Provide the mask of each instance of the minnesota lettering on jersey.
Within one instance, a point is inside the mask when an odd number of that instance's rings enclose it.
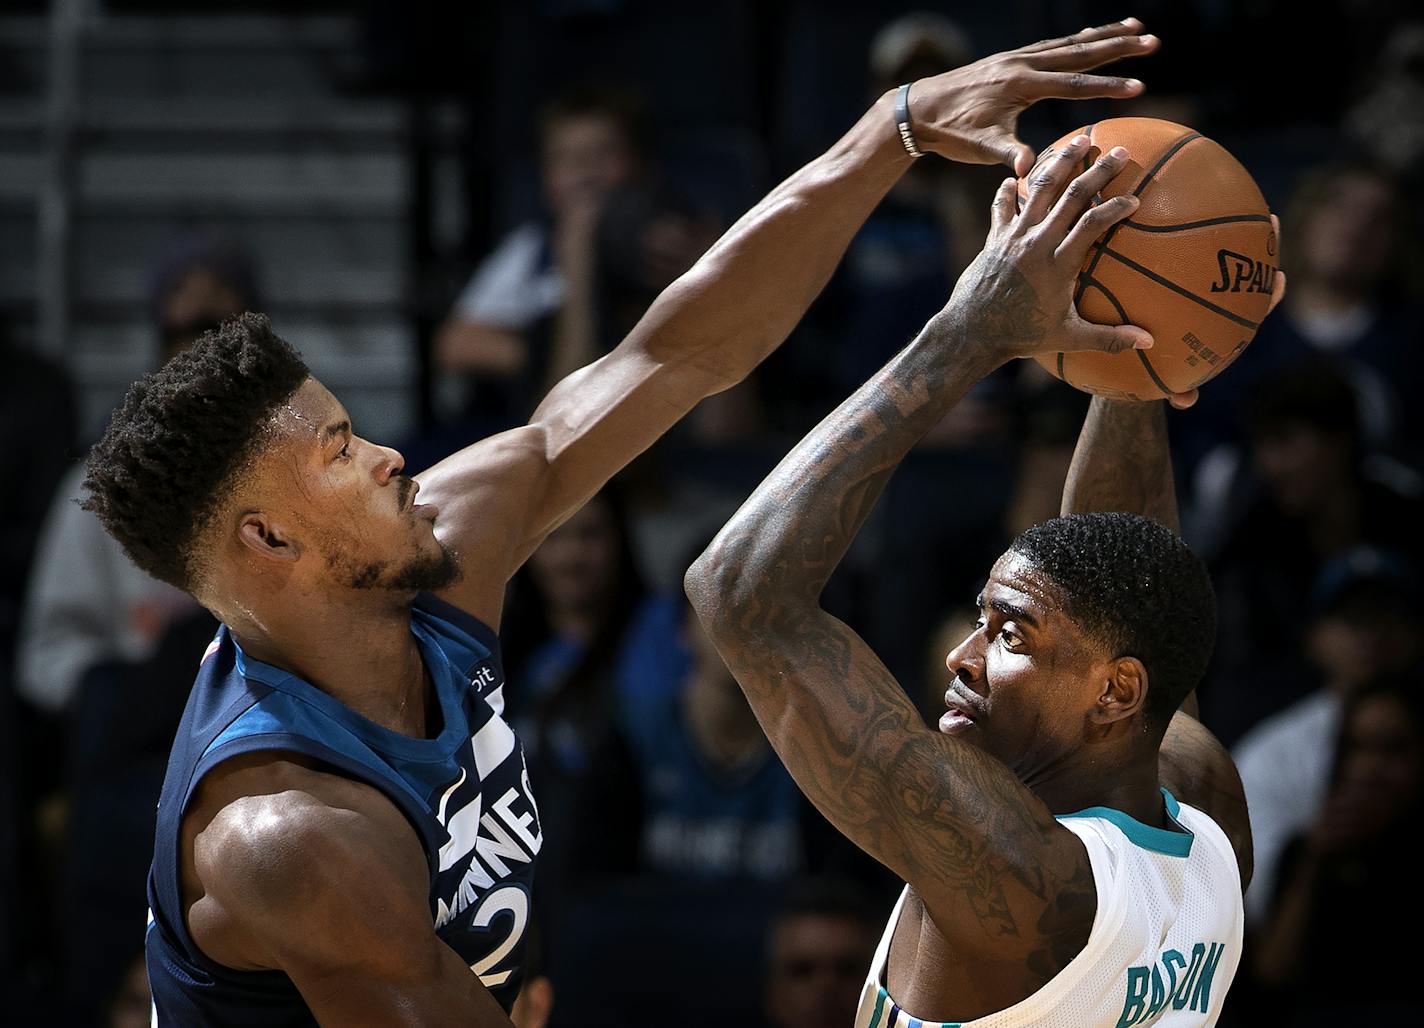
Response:
[[[1210,1007],[1210,993],[1215,973],[1225,949],[1224,944],[1198,942],[1193,946],[1190,961],[1177,949],[1166,950],[1153,966],[1129,966],[1124,1008],[1115,1028],[1124,1028],[1149,1022],[1164,1010],[1169,1002],[1174,1010],[1188,1009],[1205,1013]]]
[[[468,781],[465,771],[446,791],[440,801],[437,818],[450,836],[438,855],[440,871],[445,872],[470,857],[469,864],[452,896],[437,898],[436,929],[442,928],[478,898],[482,892],[510,874],[509,862],[532,863],[542,844],[542,834],[526,769],[520,769],[522,792],[510,787],[485,810],[482,792],[475,790],[462,807],[454,809],[450,801]],[[516,752],[517,740],[505,721],[494,717],[476,732],[471,742],[477,772],[481,780]]]

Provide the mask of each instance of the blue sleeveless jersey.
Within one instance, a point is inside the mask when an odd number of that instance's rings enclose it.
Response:
[[[429,866],[431,918],[437,935],[466,961],[507,1011],[519,987],[534,860],[543,839],[520,745],[502,717],[504,678],[495,633],[469,615],[430,596],[421,596],[412,611],[412,625],[443,716],[441,733],[431,740],[404,736],[375,724],[294,675],[245,656],[223,626],[202,663],[172,750],[159,805],[154,859],[147,885],[151,914],[146,940],[146,956],[158,1026],[311,1025],[316,1022],[292,981],[280,971],[237,971],[211,961],[199,950],[187,931],[181,897],[179,847],[182,816],[202,776],[221,762],[240,754],[266,750],[303,753],[381,791],[406,817],[423,844]]]

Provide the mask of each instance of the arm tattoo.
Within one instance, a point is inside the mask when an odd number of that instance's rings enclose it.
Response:
[[[794,449],[737,513],[686,576],[689,596],[784,762],[810,800],[849,838],[916,887],[943,929],[961,929],[987,941],[1010,939],[1019,954],[1042,944],[1043,923],[1058,924],[1050,908],[1064,884],[1087,868],[1080,849],[1064,850],[1051,814],[1003,765],[966,744],[930,730],[888,670],[853,630],[821,609],[818,596],[868,516],[887,480],[906,453],[995,362],[969,353],[962,326],[943,315]]]
[[[1041,340],[1049,328],[1049,318],[1041,305],[1036,291],[1023,274],[1011,264],[995,261],[984,270],[996,299],[977,308],[977,320],[970,329],[976,337],[985,337],[1010,341],[1021,345]]]

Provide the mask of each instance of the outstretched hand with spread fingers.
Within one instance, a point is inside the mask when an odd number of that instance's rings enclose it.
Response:
[[[1034,151],[1017,138],[1017,119],[1026,108],[1045,98],[1129,98],[1141,94],[1144,84],[1133,78],[1088,74],[1092,70],[1122,58],[1147,55],[1158,47],[1157,37],[1143,34],[1143,24],[1134,17],[1109,25],[1086,29],[1067,37],[1039,42],[989,57],[943,74],[913,82],[909,97],[910,126],[920,148],[959,162],[975,164],[1005,163],[1018,175],[1026,175],[1034,164]]]

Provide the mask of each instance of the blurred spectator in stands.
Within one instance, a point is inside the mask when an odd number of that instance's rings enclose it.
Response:
[[[575,309],[558,325],[571,289],[592,291],[595,237],[600,217],[610,193],[645,177],[648,163],[648,132],[641,104],[627,94],[605,89],[584,89],[553,100],[540,117],[541,177],[545,215],[515,228],[482,263],[458,299],[435,341],[435,358],[442,372],[463,374],[470,391],[463,401],[473,438],[524,420],[549,377],[554,336],[560,327],[574,335],[591,330],[586,309]]]
[[[1341,164],[1316,169],[1303,177],[1283,217],[1281,264],[1290,277],[1287,297],[1226,375],[1203,388],[1200,402],[1181,421],[1190,429],[1176,439],[1184,471],[1197,477],[1198,491],[1219,492],[1230,475],[1232,450],[1222,451],[1197,469],[1198,460],[1214,448],[1239,440],[1239,414],[1263,380],[1314,357],[1328,356],[1340,363],[1356,393],[1362,436],[1372,447],[1394,450],[1411,457],[1424,456],[1424,416],[1411,401],[1424,381],[1424,362],[1415,343],[1424,333],[1424,318],[1412,295],[1419,288],[1407,200],[1392,177],[1364,164]]]
[[[636,875],[657,877],[677,889],[736,880],[749,887],[775,887],[804,872],[849,876],[871,888],[880,888],[888,874],[843,839],[805,799],[774,751],[737,683],[681,593],[657,599],[659,634],[639,633],[629,638],[617,717],[582,784],[568,830],[581,840],[570,874],[584,880]],[[688,548],[679,565],[685,569],[710,543],[710,534]],[[635,691],[626,681],[635,667],[642,678]],[[676,613],[673,625],[662,619],[669,608]]]
[[[1249,414],[1250,460],[1227,495],[1230,503],[1207,517],[1220,533],[1199,547],[1212,569],[1218,597],[1218,640],[1213,669],[1199,695],[1204,720],[1228,746],[1262,718],[1306,695],[1313,681],[1302,666],[1306,622],[1300,616],[1301,597],[1307,597],[1323,566],[1333,557],[1362,544],[1396,551],[1417,567],[1424,556],[1424,542],[1417,529],[1424,515],[1417,479],[1390,462],[1367,459],[1355,392],[1335,363],[1321,359],[1285,371],[1262,382]]]
[[[30,712],[16,705],[13,676],[24,591],[42,521],[66,468],[75,455],[76,403],[70,378],[60,366],[19,346],[0,320],[0,447],[7,500],[0,508],[0,988],[10,984],[22,961],[35,959],[43,949],[41,925],[34,920],[41,912],[32,875],[35,863],[33,811],[36,796],[51,787],[44,743],[52,740],[50,732],[36,731]],[[6,995],[18,997],[17,988],[5,988]]]
[[[514,581],[502,631],[502,644],[508,671],[507,702],[511,720],[524,746],[545,829],[540,858],[541,893],[552,916],[556,916],[573,849],[593,843],[573,828],[579,796],[594,767],[593,755],[605,748],[623,711],[645,704],[670,681],[679,682],[687,661],[677,637],[679,606],[648,593],[638,572],[619,483],[609,486],[546,539]],[[620,817],[625,798],[600,806],[600,816]],[[557,926],[551,926],[551,943],[558,943]]]
[[[1328,796],[1312,826],[1294,839],[1283,856],[1272,910],[1255,946],[1254,969],[1262,984],[1278,990],[1271,1007],[1273,1024],[1294,1025],[1368,1024],[1399,1025],[1419,1023],[1417,961],[1411,945],[1400,941],[1401,926],[1417,924],[1424,915],[1424,895],[1411,884],[1417,876],[1417,832],[1424,805],[1424,690],[1417,676],[1374,683],[1357,692],[1346,707]]]
[[[1277,862],[1287,841],[1310,825],[1324,804],[1343,712],[1366,682],[1408,671],[1424,656],[1424,599],[1417,574],[1400,555],[1363,547],[1339,556],[1327,564],[1310,594],[1312,615],[1304,643],[1319,689],[1254,727],[1233,749],[1247,797],[1254,845],[1254,876],[1246,897],[1248,918],[1255,924],[1266,914],[1275,891]]]
[[[84,469],[80,464],[64,479],[45,524],[25,605],[18,672],[18,689],[38,708],[67,715],[71,795],[67,862],[63,870],[62,911],[67,923],[85,923],[86,931],[66,934],[67,995],[76,1021],[94,1022],[110,1004],[134,955],[135,932],[141,933],[146,902],[143,884],[151,857],[155,807],[172,739],[199,659],[217,623],[188,596],[136,569],[94,516],[77,505]],[[150,282],[150,306],[154,317],[159,362],[167,360],[224,319],[259,305],[254,264],[246,250],[229,240],[197,236],[177,242],[156,264]]]
[[[1421,160],[1424,156],[1424,23],[1417,22],[1392,28],[1376,56],[1371,72],[1373,81],[1348,114],[1346,120],[1347,129],[1367,146],[1374,158],[1401,178],[1418,181]]]
[[[880,925],[879,916],[872,912],[864,896],[850,883],[836,879],[808,879],[789,889],[770,926],[766,940],[764,997],[767,1023],[772,1028],[840,1028],[853,1022],[859,995],[868,974]]]
[[[645,702],[624,709],[616,734],[600,752],[579,809],[583,837],[580,872],[642,873],[702,881],[736,879],[782,882],[806,867],[807,848],[803,833],[808,815],[802,795],[773,751],[740,688],[684,601],[680,641],[692,660],[660,689],[649,691]],[[597,801],[617,796],[623,808],[615,818]],[[671,660],[663,667],[678,671]]]

